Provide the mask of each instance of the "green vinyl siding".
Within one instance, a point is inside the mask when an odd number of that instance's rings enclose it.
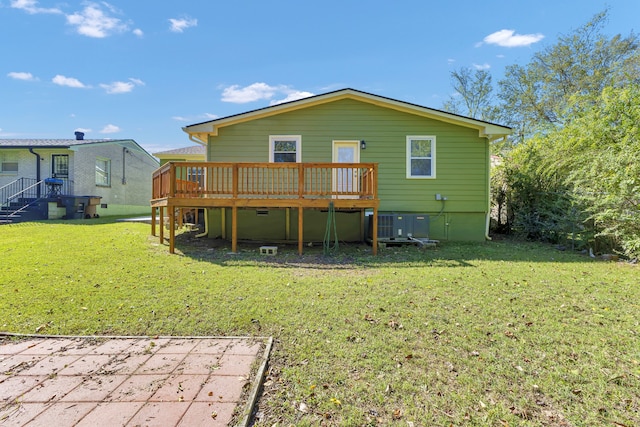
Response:
[[[488,140],[479,136],[477,130],[352,99],[344,99],[219,128],[219,135],[209,139],[207,159],[211,161],[232,162],[267,162],[269,158],[269,135],[301,135],[302,162],[330,162],[332,158],[332,140],[365,140],[368,147],[360,152],[360,161],[379,163],[378,186],[381,212],[413,212],[428,213],[435,217],[442,209],[449,215],[469,213],[467,225],[462,217],[456,216],[456,225],[451,224],[445,236],[469,237],[473,240],[484,238],[484,220],[488,207]],[[406,174],[406,139],[408,135],[436,135],[435,179],[407,179]],[[436,193],[446,197],[446,202],[436,200]]]
[[[275,241],[286,240],[288,235],[290,241],[296,241],[298,237],[297,227],[298,223],[298,209],[290,209],[290,228],[288,234],[286,228],[286,209],[263,209],[267,214],[257,215],[256,209],[238,209],[238,239],[266,241]],[[325,235],[327,220],[326,212],[318,210],[306,209],[303,218],[304,238],[305,242],[322,242]],[[360,241],[360,212],[337,212],[335,217],[336,223],[336,230],[340,240],[349,242]],[[222,216],[221,209],[209,209],[209,236],[217,237],[222,235]],[[225,216],[225,236],[231,236],[231,209],[227,209]]]

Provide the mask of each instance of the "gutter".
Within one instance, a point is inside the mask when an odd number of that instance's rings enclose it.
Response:
[[[189,136],[189,140],[195,143],[201,145],[205,145],[206,147],[206,142],[194,136],[192,135],[194,134],[189,133],[188,136]]]
[[[41,166],[40,161],[41,163],[41,156],[37,153],[33,151],[33,147],[29,147],[29,152],[37,157],[36,170],[36,174],[37,182],[41,182]],[[37,190],[37,197],[40,198],[41,196],[41,189],[40,185],[38,185]]]

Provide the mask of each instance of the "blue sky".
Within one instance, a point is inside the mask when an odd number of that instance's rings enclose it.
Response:
[[[0,0],[0,138],[72,138],[76,130],[84,131],[87,138],[133,138],[151,153],[191,145],[181,127],[286,101],[348,87],[438,109],[451,94],[450,72],[465,66],[488,69],[497,83],[508,64],[526,64],[533,54],[555,43],[559,35],[568,33],[590,20],[594,14],[610,7],[606,33],[626,35],[639,28],[640,0],[500,0],[439,2],[424,0],[338,0],[309,1],[291,0],[175,1],[141,0],[83,1],[73,0]]]

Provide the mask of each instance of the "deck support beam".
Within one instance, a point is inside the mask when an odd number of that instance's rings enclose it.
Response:
[[[291,229],[291,209],[289,208],[285,208],[285,240],[289,240],[290,239]]]
[[[151,210],[151,235],[155,237],[157,235],[156,232],[156,220],[157,208],[153,207]]]
[[[237,253],[237,214],[238,210],[237,206],[234,205],[232,208],[232,251],[233,253]]]
[[[378,243],[378,210],[377,206],[374,206],[373,210],[373,214],[372,221],[373,221],[372,228],[372,251],[373,255],[377,255]]]
[[[226,207],[222,207],[221,209],[220,207],[221,215],[221,235],[222,239],[227,239],[226,222]]]
[[[160,207],[159,210],[160,229],[159,236],[159,240],[160,244],[164,244],[164,229],[165,225],[164,216],[164,207]]]
[[[304,209],[301,205],[298,209],[298,251],[299,255],[303,255],[303,215]]]
[[[176,209],[174,208],[170,208],[169,211],[169,252],[172,254],[176,253],[175,252],[175,235]]]

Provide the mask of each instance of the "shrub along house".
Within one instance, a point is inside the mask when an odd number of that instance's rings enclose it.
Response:
[[[489,187],[490,161],[490,141],[504,137],[511,133],[510,128],[351,89],[345,89],[183,127],[192,141],[206,146],[206,162],[167,162],[153,174],[152,218],[157,209],[173,223],[177,208],[207,208],[207,234],[212,237],[231,238],[232,250],[236,251],[238,239],[269,241],[297,241],[300,254],[305,243],[322,241],[327,232],[335,230],[341,241],[361,241],[370,236],[375,254],[378,237],[386,239],[428,237],[433,239],[483,241],[487,235],[490,207]],[[170,251],[174,252],[174,230],[171,226],[169,239]],[[334,221],[330,231],[328,218]]]
[[[131,139],[116,140],[94,139],[84,139],[84,133],[76,132],[76,139],[0,139],[0,221],[9,222],[42,219],[73,218],[113,215],[148,214],[148,202],[151,191],[151,174],[158,166],[158,161]]]

